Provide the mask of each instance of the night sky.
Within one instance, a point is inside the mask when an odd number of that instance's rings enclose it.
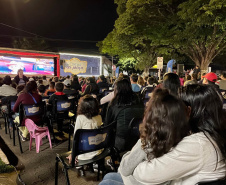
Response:
[[[28,31],[44,37],[59,39],[79,40],[98,41],[102,40],[106,37],[108,33],[112,31],[114,25],[114,21],[117,19],[116,7],[113,0],[29,0],[0,0],[0,23],[2,23]],[[0,25],[0,42],[2,47],[4,40],[2,35],[27,36],[33,36],[28,34]]]

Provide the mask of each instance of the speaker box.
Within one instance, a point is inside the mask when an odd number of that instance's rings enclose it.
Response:
[[[183,73],[184,71],[184,64],[177,64],[177,71],[178,75],[179,73]]]

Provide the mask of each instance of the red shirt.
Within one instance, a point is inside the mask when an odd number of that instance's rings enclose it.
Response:
[[[30,94],[26,93],[22,93],[22,94],[18,96],[17,101],[16,101],[14,106],[13,109],[14,112],[18,112],[19,110],[19,105],[22,104],[26,104],[31,105],[35,104],[35,103],[32,97],[33,96],[37,103],[41,102],[42,100],[41,94],[40,96],[38,93],[33,93],[32,96]],[[38,120],[39,120],[39,116],[37,117],[38,116],[34,116],[32,117],[28,117],[31,119],[35,122]],[[22,125],[24,124],[23,122]]]

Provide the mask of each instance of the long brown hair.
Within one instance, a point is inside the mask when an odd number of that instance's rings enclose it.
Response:
[[[159,157],[163,155],[168,152],[171,148],[176,146],[185,136],[187,136],[190,130],[188,122],[189,117],[188,113],[188,109],[182,101],[176,97],[170,94],[168,90],[164,89],[158,89],[153,92],[153,95],[149,102],[148,106],[145,112],[144,121],[143,119],[144,129],[142,135],[141,133],[142,146],[148,156],[149,161],[154,157]]]

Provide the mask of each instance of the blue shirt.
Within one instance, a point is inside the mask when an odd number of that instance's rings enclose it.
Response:
[[[141,89],[139,85],[137,84],[132,84],[131,83],[133,92],[139,92]]]

